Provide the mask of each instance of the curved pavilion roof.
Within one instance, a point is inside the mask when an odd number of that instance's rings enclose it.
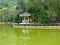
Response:
[[[27,16],[25,17],[30,16],[30,13],[24,12],[26,13],[20,14],[18,15],[22,17],[25,16]]]

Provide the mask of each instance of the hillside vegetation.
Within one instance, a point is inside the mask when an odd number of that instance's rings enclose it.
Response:
[[[21,18],[20,16],[19,18],[19,14],[26,12],[30,13],[31,15],[30,19],[33,20],[30,22],[37,23],[47,24],[54,23],[60,23],[60,0],[0,0],[0,17],[1,17],[0,21],[4,21],[7,22],[5,21],[9,22],[13,22],[12,21],[16,22],[20,22]],[[7,18],[6,19],[6,17],[7,17]],[[2,20],[2,19],[3,19],[4,20]]]

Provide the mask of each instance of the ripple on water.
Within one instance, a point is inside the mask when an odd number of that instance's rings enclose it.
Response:
[[[12,45],[16,45],[16,43],[12,43]]]
[[[6,32],[5,34],[4,32],[3,36],[7,36]]]

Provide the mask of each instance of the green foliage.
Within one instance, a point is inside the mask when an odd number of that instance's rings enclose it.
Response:
[[[46,10],[42,10],[44,11],[41,11],[39,18],[40,16],[40,23],[47,24],[51,23],[49,18],[48,15],[47,11]]]
[[[16,17],[15,15],[15,21],[13,22],[17,23],[20,23],[22,19],[21,18],[19,15],[19,13]]]
[[[60,4],[59,0],[15,0],[17,1],[13,0],[9,1],[11,0],[4,0],[6,1],[2,0],[2,2],[0,4],[0,14],[1,18],[2,18],[4,19],[3,20],[5,20],[12,21],[12,19],[15,20],[15,22],[21,22],[21,17],[18,16],[18,14],[26,12],[30,13],[31,15],[32,22],[37,23],[43,23],[46,24],[51,23],[55,22],[53,23],[60,22]],[[2,9],[5,7],[9,9],[6,10]],[[6,15],[7,15],[7,17],[6,19],[4,18],[3,17]],[[1,22],[2,20],[3,19],[1,19],[0,18]],[[13,6],[18,6],[16,7]],[[6,13],[7,10],[7,14]],[[14,18],[15,19],[13,19],[13,18]]]

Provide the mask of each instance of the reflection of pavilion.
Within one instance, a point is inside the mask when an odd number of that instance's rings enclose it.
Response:
[[[22,17],[22,23],[29,23],[29,18],[30,14],[26,12],[22,14],[19,14],[20,17]]]

